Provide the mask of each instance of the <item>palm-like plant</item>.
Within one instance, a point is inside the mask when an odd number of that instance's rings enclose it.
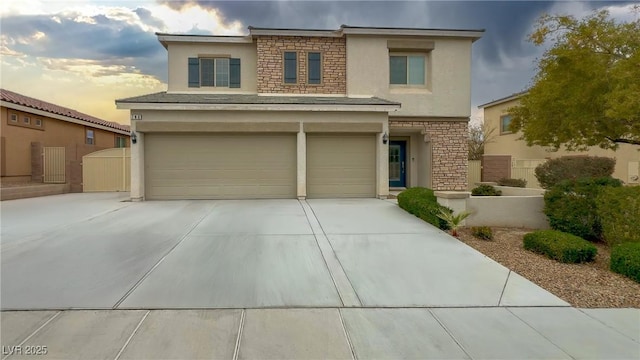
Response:
[[[463,221],[469,216],[471,215],[471,212],[463,211],[455,215],[447,209],[440,208],[439,211],[438,217],[446,222],[451,230],[451,235],[457,238],[458,234],[457,229],[461,226]]]

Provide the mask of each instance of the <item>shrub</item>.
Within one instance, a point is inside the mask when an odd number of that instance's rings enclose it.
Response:
[[[490,227],[484,226],[480,226],[482,227],[472,227],[471,230],[473,236],[480,239],[485,240],[493,240],[493,235],[492,230]]]
[[[453,213],[453,211],[447,208],[441,207],[437,216],[442,220],[446,222],[448,228],[451,229],[451,235],[457,238],[458,234],[457,229],[461,226],[463,221],[472,213],[465,211],[463,211],[457,214],[457,215]]]
[[[498,185],[503,186],[516,187],[525,188],[527,183],[528,182],[524,179],[503,178],[497,181]]]
[[[611,251],[610,265],[610,269],[615,272],[626,276],[640,283],[640,243],[636,242],[631,243],[627,243],[614,246]]]
[[[616,161],[614,158],[583,156],[565,156],[558,158],[549,160],[535,168],[535,175],[541,186],[545,189],[549,189],[563,180],[575,180],[583,178],[595,178],[610,177],[613,173]]]
[[[541,254],[564,263],[576,263],[589,262],[594,260],[597,253],[597,249],[594,245],[583,239],[574,235],[554,230],[542,230],[526,234],[523,241],[525,249]]]
[[[613,245],[625,242],[640,242],[640,187],[612,187],[603,189],[596,199],[597,213],[601,222],[603,239],[610,245]]]
[[[432,189],[417,187],[410,188],[402,192],[397,196],[398,204],[402,209],[443,230],[448,230],[449,228],[447,222],[438,217],[441,209],[450,213],[452,212],[450,209],[439,204],[436,197]]]
[[[484,184],[485,185],[480,185],[472,190],[472,195],[477,196],[499,196],[503,193],[501,191],[494,188],[493,186]]]
[[[596,195],[606,187],[621,187],[621,181],[608,177],[607,178],[568,180],[559,183],[546,192],[544,196],[544,213],[548,217],[551,228],[561,231],[573,234],[582,238],[590,240],[599,240],[602,236],[602,229],[600,219],[597,212],[596,205]]]

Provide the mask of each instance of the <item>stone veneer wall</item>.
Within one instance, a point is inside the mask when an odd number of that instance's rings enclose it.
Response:
[[[468,121],[466,119],[458,121],[420,121],[390,120],[388,125],[392,128],[419,128],[423,129],[423,133],[430,139],[432,159],[431,164],[431,175],[432,189],[436,190],[467,191],[468,153],[468,145],[467,141],[468,127]]]
[[[257,41],[257,87],[258,93],[287,93],[310,94],[346,94],[346,38],[283,36],[258,36]],[[283,76],[283,55],[285,51],[298,51],[298,84],[285,84]],[[309,52],[321,52],[322,64],[322,78],[320,84],[307,84],[307,54]]]

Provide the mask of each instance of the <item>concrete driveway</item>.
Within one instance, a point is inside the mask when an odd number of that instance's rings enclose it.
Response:
[[[202,359],[206,358],[249,359],[399,359],[634,359],[640,357],[640,309],[576,309],[446,234],[399,209],[393,202],[378,200],[312,200],[124,202],[128,194],[69,194],[57,196],[1,202],[1,359],[19,359],[28,354],[55,359]]]
[[[566,306],[566,303],[448,235],[401,210],[392,202],[373,199],[347,200],[161,201],[134,203],[125,201],[127,194],[73,194],[2,202],[1,309],[144,309],[296,307],[450,307],[473,306]]]

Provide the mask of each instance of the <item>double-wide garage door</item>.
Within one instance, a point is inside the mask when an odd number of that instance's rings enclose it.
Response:
[[[145,136],[145,195],[147,199],[247,199],[270,198],[295,198],[297,179],[297,146],[295,134],[195,134],[149,133]],[[354,197],[374,197],[376,193],[375,140],[374,135],[355,135],[307,134],[307,196],[311,198]]]
[[[236,199],[269,198],[296,198],[296,135],[275,135],[263,134],[241,135],[219,134],[158,134],[150,133],[145,136],[145,195],[147,199]]]

